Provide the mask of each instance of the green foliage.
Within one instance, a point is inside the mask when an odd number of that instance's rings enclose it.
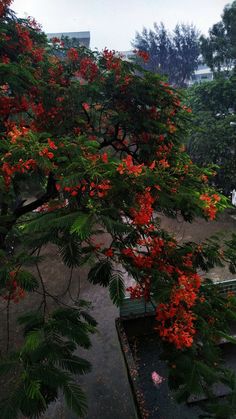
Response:
[[[92,219],[90,214],[79,214],[72,226],[71,228],[71,232],[73,233],[77,233],[78,235],[81,240],[85,240],[88,236],[90,236],[92,224]]]
[[[231,239],[226,241],[226,249],[225,253],[226,257],[229,262],[229,268],[231,273],[236,273],[236,257],[235,253],[236,239],[236,234],[234,233],[233,232]]]
[[[104,226],[106,229],[106,231],[112,235],[122,235],[131,233],[133,229],[132,228],[132,227],[127,224],[125,224],[120,220],[118,220],[120,214],[116,214],[115,208],[112,212],[113,212],[113,216],[116,215],[117,215],[117,218],[115,219],[108,216],[101,216],[100,221]]]
[[[188,98],[191,106],[194,112],[209,112],[213,116],[217,117],[217,115],[222,117],[227,115],[234,112],[236,107],[236,79],[235,75],[231,75],[230,77],[226,78],[220,76],[210,82],[205,82],[199,85],[195,85],[188,89],[186,92]]]
[[[116,275],[112,275],[109,285],[109,290],[111,298],[114,304],[115,304],[118,306],[120,306],[125,296],[125,288],[124,281],[121,275],[117,274]]]
[[[225,80],[221,78],[215,81],[196,86],[192,88],[187,92],[193,112],[192,124],[189,129],[188,150],[194,161],[204,167],[210,166],[216,172],[216,176],[211,180],[215,185],[227,195],[235,188],[236,180],[235,174],[236,172],[235,160],[236,146],[236,130],[234,125],[231,124],[235,122],[235,104],[236,82],[235,75]]]
[[[37,289],[38,287],[38,281],[29,271],[25,271],[21,270],[17,273],[17,282],[20,287],[26,291],[31,292]]]
[[[59,362],[60,367],[74,374],[85,374],[91,371],[91,364],[86,360],[82,358],[80,358],[76,356],[71,356],[71,358],[63,359],[62,358]]]
[[[79,266],[79,265],[81,261],[81,241],[76,234],[71,234],[69,230],[65,230],[61,236],[55,241],[58,246],[60,254],[65,265],[69,267],[70,268],[74,267]]]
[[[85,414],[87,407],[86,400],[84,394],[79,386],[73,383],[68,383],[65,387],[64,385],[63,391],[67,405],[71,409],[80,416],[82,416]]]
[[[111,299],[117,306],[121,305],[125,295],[125,289],[124,280],[122,276],[118,273],[113,273],[112,264],[108,259],[104,259],[97,262],[90,270],[88,275],[88,279],[91,283],[95,284],[99,284],[107,288],[108,286]]]
[[[0,404],[3,417],[8,419],[17,417],[18,413],[32,417],[44,412],[49,402],[53,401],[57,396],[59,388],[61,389],[65,397],[66,402],[69,408],[74,410],[78,416],[84,415],[87,406],[85,396],[79,385],[74,383],[72,374],[84,374],[90,371],[91,366],[89,362],[73,354],[76,345],[86,348],[90,346],[89,334],[94,333],[96,322],[89,316],[90,322],[86,321],[86,317],[82,309],[83,303],[82,307],[77,309],[61,308],[52,313],[50,317],[46,320],[37,312],[32,314],[28,313],[19,319],[20,323],[25,326],[25,342],[18,352],[9,355],[9,359],[1,362],[0,369],[0,375],[8,373],[16,368],[20,368],[21,373],[18,379],[14,385],[11,393],[8,398],[1,400]]]
[[[232,3],[225,6],[222,16],[222,20],[214,25],[209,31],[209,37],[201,36],[201,51],[205,61],[212,70],[216,72],[226,72],[230,70],[235,65],[236,51],[236,3],[234,0]]]
[[[91,283],[96,284],[102,285],[102,286],[106,287],[110,284],[112,273],[112,266],[110,261],[106,259],[99,261],[90,269],[88,276],[88,279]]]

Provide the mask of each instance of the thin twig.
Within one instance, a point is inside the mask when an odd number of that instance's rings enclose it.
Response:
[[[43,310],[43,316],[45,320],[46,307],[47,303],[46,296],[47,291],[46,290],[42,276],[37,262],[35,262],[36,267],[41,284],[43,291],[43,301],[42,303],[44,307]],[[41,248],[39,248],[37,254],[38,257],[40,254]]]
[[[6,349],[8,353],[9,350],[10,334],[10,298],[9,298],[8,297],[7,308],[7,321],[6,319],[7,325],[7,344]],[[10,294],[9,296],[10,297]]]
[[[70,271],[70,275],[67,287],[66,288],[63,292],[64,293],[59,294],[54,297],[59,298],[60,298],[66,295],[70,289],[73,275],[73,269],[75,268],[71,267]]]

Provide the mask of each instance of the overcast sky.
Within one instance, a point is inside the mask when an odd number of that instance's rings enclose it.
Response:
[[[142,31],[143,26],[150,28],[153,26],[153,22],[162,22],[170,29],[174,27],[176,23],[193,23],[201,32],[206,34],[209,28],[215,23],[219,21],[224,7],[230,1],[224,0],[14,0],[12,8],[20,17],[32,16],[41,24],[45,32],[55,32],[90,31],[91,35],[91,49],[96,47],[100,50],[106,47],[117,50],[127,50],[132,49],[130,42],[134,39],[136,31]]]

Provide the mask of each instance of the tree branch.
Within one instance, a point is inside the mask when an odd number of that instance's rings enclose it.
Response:
[[[15,209],[14,214],[15,217],[18,218],[23,215],[36,209],[42,205],[46,203],[51,199],[56,197],[58,194],[58,192],[56,188],[56,181],[52,173],[50,173],[48,177],[47,189],[45,193],[41,197],[30,203],[26,205],[22,205],[22,204]]]

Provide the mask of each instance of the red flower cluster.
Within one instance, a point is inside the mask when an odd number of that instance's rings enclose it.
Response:
[[[28,15],[27,19],[29,26],[31,26],[33,28],[38,32],[40,32],[42,28],[42,24],[41,26],[33,17],[29,16]]]
[[[9,64],[10,63],[10,59],[7,55],[3,55],[1,58],[1,62],[5,64]]]
[[[48,142],[49,148],[47,147],[44,147],[40,152],[39,150],[39,155],[43,157],[46,157],[51,160],[52,159],[54,158],[54,153],[48,150],[50,149],[48,148],[53,149],[51,150],[56,150],[59,148],[55,145],[54,141],[53,141],[49,138],[48,137]]]
[[[55,153],[50,152],[48,148],[49,147],[44,147],[39,153],[40,156],[45,157],[46,157],[51,160],[52,158],[53,160],[54,154]]]
[[[136,200],[139,207],[139,210],[132,208],[131,209],[131,214],[133,219],[133,223],[136,225],[146,225],[150,223],[153,214],[153,210],[152,205],[153,204],[155,200],[150,193],[150,188],[146,188],[144,194],[138,194]]]
[[[127,173],[128,174],[132,174],[135,176],[139,176],[142,172],[144,164],[136,165],[134,165],[132,156],[128,155],[125,159],[124,158],[117,168],[117,171],[121,174]]]
[[[137,50],[139,51],[135,51],[139,57],[143,59],[144,62],[147,62],[148,61],[150,57],[148,52],[141,50]]]
[[[117,73],[116,74],[120,72],[121,62],[121,60],[115,56],[115,51],[109,51],[106,47],[103,52],[103,56],[105,60],[107,70],[113,70]]]
[[[114,254],[114,252],[112,248],[108,248],[110,249],[106,249],[104,253],[107,257],[112,257]]]
[[[216,194],[214,194],[210,196],[207,194],[203,194],[200,196],[200,200],[204,201],[205,203],[204,211],[208,218],[211,220],[215,219],[217,211],[217,207],[216,206],[217,204],[220,200],[220,196]]]
[[[16,27],[19,39],[19,46],[22,52],[23,51],[31,52],[33,48],[33,42],[30,36],[30,34],[28,30],[21,25],[20,24],[16,24]]]
[[[126,289],[130,294],[130,298],[133,299],[139,299],[143,298],[146,300],[144,301],[149,301],[150,297],[150,279],[148,278],[143,281],[142,280],[142,285],[140,284],[136,284],[135,286],[131,286]]]
[[[68,59],[72,61],[73,62],[74,62],[78,61],[79,57],[78,51],[74,48],[70,48],[67,52],[67,55]]]
[[[61,43],[61,39],[57,37],[53,37],[52,39],[51,37],[51,42],[54,44],[60,44]]]
[[[25,161],[21,160],[20,158],[18,163],[14,165],[10,165],[8,162],[4,162],[1,167],[0,170],[3,172],[4,180],[7,189],[11,183],[11,179],[15,172],[16,173],[25,173],[23,172],[28,171],[31,169],[35,169],[37,165],[36,161],[33,159],[29,159]]]
[[[156,318],[159,324],[156,328],[162,338],[175,345],[177,349],[182,349],[187,348],[192,346],[193,342],[193,337],[197,331],[194,327],[194,321],[196,318],[192,312],[192,311],[187,310],[182,306],[176,307],[170,304],[160,304],[157,308],[157,314]]]
[[[34,61],[39,62],[43,61],[43,56],[45,51],[44,48],[34,48],[32,51],[32,56],[34,60]]]
[[[11,140],[9,141],[13,144],[16,143],[19,138],[27,135],[29,131],[29,128],[23,127],[25,126],[18,128],[14,123],[11,127],[11,129],[8,133],[8,138],[9,136]]]
[[[194,327],[194,323],[195,317],[191,309],[195,304],[198,297],[198,294],[201,283],[199,275],[190,273],[186,274],[179,270],[178,285],[173,287],[170,298],[170,303],[166,304],[159,304],[156,310],[156,317],[158,324],[156,328],[162,338],[172,343],[174,343],[177,349],[181,349],[192,346],[193,341],[193,336],[195,335],[196,331]]]
[[[157,157],[160,159],[166,159],[169,154],[170,154],[173,147],[173,143],[171,142],[167,143],[169,144],[163,144],[158,146],[156,153]]]
[[[97,64],[88,57],[83,57],[80,62],[80,66],[79,71],[76,71],[75,75],[91,82],[93,82],[97,76],[99,70]]]
[[[5,12],[7,7],[9,7],[13,0],[1,0],[0,3],[0,16],[2,16]]]
[[[50,150],[51,149],[56,150],[59,148],[55,145],[54,141],[53,141],[49,138],[48,137],[48,142]]]
[[[192,109],[184,105],[183,107],[182,105],[182,109],[186,111],[188,113],[192,113]]]
[[[195,274],[191,274],[187,275],[181,272],[178,278],[178,285],[176,286],[172,289],[171,300],[172,304],[176,306],[180,305],[180,303],[184,303],[186,304],[188,308],[190,308],[194,305],[197,298],[197,294],[201,284],[201,281],[199,275]]]
[[[159,160],[159,162],[158,162],[161,167],[164,168],[169,168],[170,166],[169,162],[164,158],[164,159]]]
[[[96,195],[100,198],[102,198],[106,196],[108,192],[111,188],[110,180],[105,180],[100,183],[101,184],[96,184],[93,182],[91,182],[90,187],[90,192],[89,194],[91,197]]]
[[[79,191],[84,192],[85,192],[87,186],[87,182],[83,179],[82,178],[81,184],[79,184],[75,186],[70,187],[68,186],[64,187],[64,191],[69,193],[72,196],[77,196],[79,192]],[[61,185],[57,185],[57,188],[61,187],[59,186]]]
[[[145,254],[146,253],[141,254],[140,252],[137,252],[130,248],[126,248],[122,250],[122,254],[132,259],[135,266],[139,268],[151,268],[153,265],[153,261],[152,257]]]
[[[6,284],[6,294],[3,296],[1,297],[6,301],[13,301],[14,303],[18,303],[20,299],[24,298],[25,294],[24,290],[18,285],[16,277],[16,273],[15,271],[11,271],[9,275],[10,277]]]

